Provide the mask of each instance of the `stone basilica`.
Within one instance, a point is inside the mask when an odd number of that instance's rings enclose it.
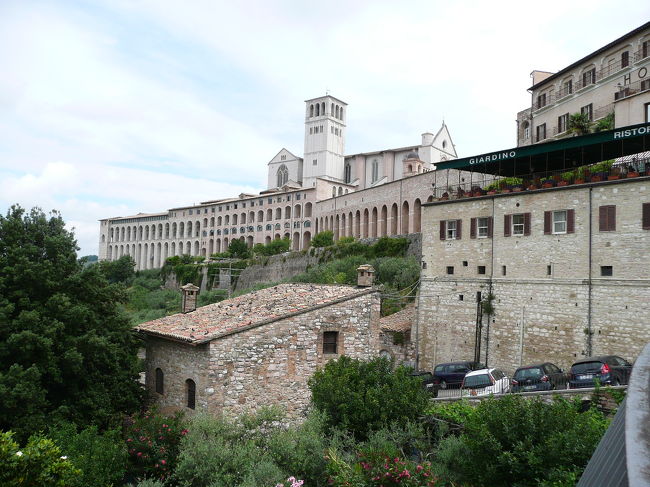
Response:
[[[421,203],[432,200],[436,163],[458,157],[445,123],[436,133],[423,133],[419,145],[349,155],[345,155],[347,104],[331,95],[327,95],[305,101],[305,128],[303,157],[296,156],[286,149],[280,150],[268,164],[268,189],[258,194],[241,194],[236,197],[217,199],[191,206],[174,208],[159,213],[107,218],[100,221],[99,259],[112,260],[130,254],[136,262],[136,269],[160,268],[167,257],[184,254],[207,257],[214,253],[225,251],[232,239],[241,239],[251,246],[257,243],[269,243],[272,239],[291,238],[293,250],[307,248],[313,235],[324,230],[334,230],[335,237],[348,236],[363,238],[420,232]]]

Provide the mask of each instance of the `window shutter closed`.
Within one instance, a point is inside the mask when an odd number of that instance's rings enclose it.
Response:
[[[440,240],[445,240],[446,238],[446,221],[442,220],[441,222],[440,220]]]
[[[570,209],[568,210],[567,211],[567,233],[574,233],[575,231],[575,210],[571,209]]]
[[[644,203],[642,207],[642,226],[644,230],[650,230],[650,203]]]
[[[476,236],[477,218],[471,218],[470,223],[470,238],[475,240]]]
[[[615,231],[616,229],[616,207],[615,205],[611,205],[608,210],[608,222],[609,230],[611,231]]]
[[[457,221],[457,237],[456,237],[459,241],[462,237],[462,220],[460,219],[455,221]]]
[[[506,214],[505,216],[504,214],[504,236],[507,237],[511,236],[511,216],[510,214]]]
[[[545,211],[544,214],[544,234],[551,234],[551,224],[552,212],[550,211]]]
[[[493,234],[493,217],[489,217],[488,220],[488,237],[491,238],[492,238]]]
[[[607,219],[608,215],[606,206],[600,206],[599,209],[599,231],[606,231],[608,230],[607,225]]]
[[[525,213],[524,216],[524,235],[526,236],[530,236],[531,232],[531,213]]]

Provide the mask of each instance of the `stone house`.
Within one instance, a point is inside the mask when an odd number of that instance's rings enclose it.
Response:
[[[380,329],[379,342],[380,349],[379,352],[380,355],[395,361],[396,364],[403,364],[409,366],[415,366],[415,343],[412,339],[412,331],[416,316],[416,309],[414,305],[409,305],[401,310],[388,316],[382,317],[379,324]]]
[[[297,284],[279,285],[139,325],[136,329],[144,336],[146,344],[146,387],[154,401],[163,411],[182,410],[202,410],[214,414],[238,415],[266,405],[282,405],[290,418],[298,418],[309,404],[310,396],[307,381],[314,372],[328,361],[344,354],[359,359],[369,359],[377,355],[380,306],[379,292],[375,288],[334,285]]]

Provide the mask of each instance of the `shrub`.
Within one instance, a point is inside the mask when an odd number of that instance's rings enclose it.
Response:
[[[334,245],[333,236],[333,232],[329,230],[320,232],[313,237],[310,243],[311,247],[319,248],[320,247],[328,247]]]
[[[132,423],[126,431],[126,443],[129,457],[129,474],[140,479],[154,477],[163,480],[167,479],[175,467],[178,454],[179,444],[182,437],[187,434],[181,413],[173,416],[164,416],[155,411],[148,411],[140,416],[132,418]]]
[[[351,236],[344,236],[339,238],[339,239],[336,243],[337,246],[342,246],[350,244],[355,242],[355,238]]]
[[[463,481],[474,485],[507,486],[537,485],[552,479],[562,479],[582,472],[609,423],[604,415],[593,408],[585,412],[580,413],[580,403],[557,399],[550,405],[539,400],[529,400],[514,396],[508,396],[500,399],[489,399],[481,402],[473,413],[468,416],[455,451],[465,451],[464,455],[456,455],[452,465],[447,465],[449,470],[458,472]],[[445,459],[438,457],[440,463]]]
[[[227,298],[228,294],[227,290],[217,289],[218,290],[205,291],[199,294],[198,299],[198,306],[203,306],[219,302]]]
[[[114,261],[106,261],[106,260],[99,262],[100,269],[109,282],[114,283],[120,282],[127,283],[134,277],[135,273],[134,269],[135,267],[135,262],[133,258],[128,255],[125,255]]]
[[[127,450],[119,430],[108,430],[100,434],[95,426],[78,432],[75,424],[67,423],[49,429],[49,435],[59,446],[62,452],[81,473],[69,485],[73,487],[100,486],[109,487],[115,485],[120,485],[126,471],[127,457]]]
[[[408,250],[410,244],[408,239],[404,238],[399,238],[381,237],[378,241],[371,246],[372,255],[376,257],[397,257],[406,255],[406,251]]]
[[[247,245],[243,240],[235,239],[230,242],[228,249],[228,253],[232,256],[236,258],[247,259],[250,255],[249,250]]]
[[[31,436],[26,445],[22,449],[13,439],[13,432],[0,432],[0,485],[7,486],[46,487],[67,487],[74,484],[80,473],[52,440],[39,436]]]
[[[327,363],[324,368],[317,371],[308,381],[312,395],[312,400],[315,407],[326,414],[328,423],[332,426],[348,431],[357,438],[366,438],[370,432],[390,423],[404,424],[420,415],[428,405],[428,394],[421,386],[419,379],[409,376],[410,369],[400,366],[393,370],[391,362],[382,358],[377,358],[367,362],[343,356]]]

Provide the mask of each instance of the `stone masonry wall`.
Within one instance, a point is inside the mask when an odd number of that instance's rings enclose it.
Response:
[[[207,397],[209,411],[213,413],[224,412],[235,416],[267,405],[278,404],[285,408],[290,418],[299,417],[309,404],[310,398],[307,381],[316,370],[330,360],[344,354],[353,358],[368,359],[377,355],[379,349],[377,340],[380,305],[378,293],[370,293],[365,295],[215,340],[210,343],[209,386],[215,392]],[[338,354],[323,354],[323,331],[338,331]]]
[[[589,353],[589,344],[593,355],[614,353],[633,361],[650,337],[650,231],[643,230],[641,220],[642,204],[650,202],[650,180],[641,178],[585,185],[435,203],[423,209],[423,259],[427,266],[422,273],[418,351],[420,367],[429,370],[438,362],[471,359],[474,354],[478,291],[484,299],[491,289],[495,311],[488,328],[487,317],[483,318],[481,358],[490,364],[511,372],[520,365],[549,360],[564,368]],[[575,233],[544,235],[544,211],[573,209],[575,213]],[[504,214],[531,213],[531,235],[505,237],[504,232]],[[492,238],[470,238],[470,218],[490,216],[494,221]],[[462,235],[460,240],[440,240],[440,220],[462,219]],[[616,205],[616,227],[614,231],[600,231],[598,210],[601,205]],[[613,276],[601,276],[601,266],[612,266]],[[447,266],[454,266],[453,274],[447,274]],[[485,274],[478,274],[479,266],[485,266]]]

